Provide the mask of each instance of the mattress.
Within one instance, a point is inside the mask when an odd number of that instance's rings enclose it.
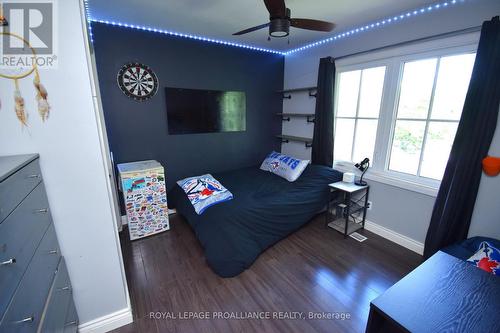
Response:
[[[186,195],[179,186],[175,186],[168,194],[169,206],[176,208],[178,213],[184,216],[193,229],[205,252],[207,263],[220,277],[232,277],[238,275],[250,266],[265,249],[282,239],[305,224],[326,206],[329,191],[328,184],[342,179],[342,173],[324,166],[309,165],[298,179],[292,183],[278,176],[255,167],[220,173],[213,173],[214,177],[233,194],[234,199],[210,207],[201,215],[196,214]]]

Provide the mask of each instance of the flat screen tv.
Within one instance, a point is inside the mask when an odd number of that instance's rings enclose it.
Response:
[[[166,103],[169,134],[184,134],[246,131],[246,97],[245,92],[237,91],[227,91],[205,90],[166,87]]]

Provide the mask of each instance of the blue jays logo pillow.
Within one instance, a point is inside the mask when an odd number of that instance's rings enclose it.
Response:
[[[477,267],[495,275],[500,275],[500,251],[484,240],[480,245],[478,251],[474,255],[470,257],[467,261],[474,263]]]
[[[309,163],[309,160],[302,160],[298,159],[282,154],[272,151],[266,158],[263,162],[260,168],[261,170],[268,171],[286,179],[291,182],[295,181],[302,173],[305,169]]]
[[[234,197],[230,191],[229,191],[218,181],[210,174],[206,174],[201,176],[192,177],[177,181],[177,183],[184,191],[187,195],[197,214],[200,215],[209,207],[218,203],[230,200]]]

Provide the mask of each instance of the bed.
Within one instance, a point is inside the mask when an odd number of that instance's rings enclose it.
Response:
[[[459,243],[454,244],[444,248],[441,250],[457,258],[464,260],[468,259],[478,251],[480,245],[483,241],[487,241],[493,246],[500,249],[500,240],[495,239],[481,236],[477,236],[465,240]]]
[[[342,173],[324,166],[309,165],[298,179],[292,183],[278,176],[255,167],[213,174],[233,195],[234,199],[210,207],[201,215],[197,215],[183,190],[177,185],[168,193],[169,205],[175,208],[190,224],[205,251],[206,259],[210,267],[221,277],[232,277],[238,275],[250,266],[265,249],[282,239],[305,224],[325,207],[328,199],[328,184],[342,179]]]

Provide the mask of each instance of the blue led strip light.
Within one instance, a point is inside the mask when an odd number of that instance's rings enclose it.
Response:
[[[243,48],[258,51],[284,55],[285,52],[253,46],[231,42],[215,39],[189,34],[180,33],[171,31],[154,28],[149,27],[140,25],[133,25],[125,23],[118,22],[105,20],[97,20],[91,19],[91,22],[101,23],[109,25],[122,27],[164,34],[174,36],[192,39],[202,41],[224,45]]]
[[[88,25],[88,31],[90,40],[93,44],[93,35],[91,21],[91,17],[90,8],[88,2],[88,0],[84,0],[84,4],[85,10],[86,18]]]
[[[213,43],[229,46],[282,55],[288,55],[327,43],[337,41],[365,31],[372,30],[413,17],[438,10],[446,8],[459,3],[462,3],[466,0],[451,0],[438,3],[409,11],[405,13],[386,18],[373,23],[370,23],[319,41],[286,51],[281,51],[269,49],[248,45],[209,38],[201,36],[170,31],[139,25],[135,25],[114,21],[95,19],[91,18],[88,0],[84,0],[87,18],[89,25],[89,33],[91,41],[93,42],[92,25],[93,22],[122,27],[158,33]]]
[[[334,36],[312,43],[284,52],[285,55],[287,55],[301,51],[324,44],[332,42],[369,30],[371,30],[404,20],[415,16],[445,8],[458,3],[462,3],[466,0],[452,0],[448,1],[442,2],[436,4],[409,11],[405,13],[380,20],[379,21],[355,28],[346,32],[340,33]]]

